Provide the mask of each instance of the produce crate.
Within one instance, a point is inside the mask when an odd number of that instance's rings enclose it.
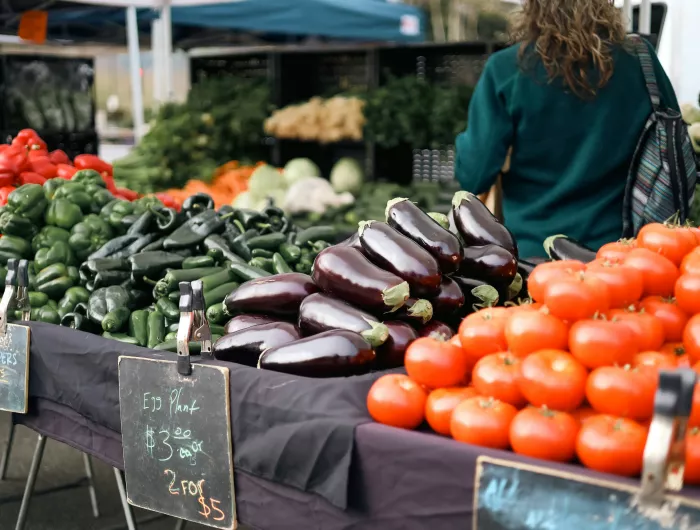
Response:
[[[214,76],[223,75],[235,75],[240,77],[256,79],[271,78],[270,68],[272,64],[272,59],[268,53],[255,53],[243,55],[234,55],[202,57],[195,57],[191,59],[190,66],[191,83],[195,83],[202,79]]]
[[[2,57],[0,92],[2,96],[2,129],[16,131],[29,127],[44,133],[90,132],[95,130],[94,71],[93,59],[56,57],[27,55],[8,55]]]

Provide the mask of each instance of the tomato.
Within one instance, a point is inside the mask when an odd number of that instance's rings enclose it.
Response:
[[[634,334],[637,344],[637,351],[657,351],[665,341],[664,331],[664,327],[660,320],[649,314],[643,311],[633,311],[617,309],[608,312],[608,318],[626,325]],[[624,364],[623,361],[618,364]]]
[[[637,247],[636,240],[628,239],[622,239],[618,241],[605,244],[597,251],[596,256],[599,259],[609,260],[613,262],[622,261],[629,252]]]
[[[450,428],[452,436],[455,440],[475,445],[500,449],[505,449],[509,447],[509,431],[511,422],[517,413],[517,409],[511,405],[491,398],[481,397],[473,397],[463,401],[456,406],[452,415]]]
[[[579,261],[571,260],[563,260],[559,261],[549,262],[538,264],[529,275],[527,280],[528,286],[528,291],[533,300],[537,302],[543,302],[544,298],[544,290],[549,281],[556,277],[569,275],[572,271],[583,271],[585,268],[585,264]]]
[[[520,390],[529,403],[537,407],[545,406],[551,409],[565,411],[571,411],[580,406],[584,399],[586,380],[588,373],[584,366],[568,353],[560,350],[547,349],[536,352],[523,359],[520,368],[520,375],[518,382]]]
[[[448,342],[430,337],[421,337],[410,344],[406,350],[404,360],[406,371],[411,378],[418,383],[432,389],[436,388],[457,386],[465,380],[469,366],[467,357],[462,349]]]
[[[683,274],[676,280],[674,292],[675,298],[679,307],[688,314],[692,315],[700,313],[700,274]]]
[[[472,384],[479,394],[500,400],[519,408],[527,403],[518,386],[518,379],[520,371],[520,359],[509,353],[497,353],[485,356],[476,363],[472,372]]]
[[[599,414],[589,406],[585,406],[578,409],[572,413],[573,417],[578,421],[580,426],[590,418]]]
[[[576,446],[576,452],[579,459],[585,466],[593,470],[625,476],[636,476],[641,472],[643,461],[643,456],[647,435],[647,429],[633,420],[606,415],[599,415],[590,418],[583,423],[577,437]]]
[[[700,248],[696,248],[696,249],[686,255],[681,263],[680,270],[680,274],[700,274]]]
[[[590,369],[617,364],[629,364],[638,350],[637,341],[634,333],[623,322],[597,319],[578,321],[572,326],[569,335],[569,349],[572,355],[585,366]]]
[[[675,282],[679,275],[679,270],[673,262],[663,256],[645,248],[637,248],[628,253],[623,262],[624,265],[637,269],[642,273],[644,285],[643,295],[650,295],[671,296],[674,289]]]
[[[636,269],[619,264],[607,262],[589,264],[586,271],[588,276],[592,276],[598,278],[606,284],[611,308],[620,308],[628,306],[641,298],[643,290],[643,280],[642,273]]]
[[[700,429],[694,427],[689,430],[686,436],[685,459],[685,467],[683,479],[686,484],[696,485],[700,484]]]
[[[522,357],[541,349],[566,349],[568,341],[568,327],[564,322],[550,314],[547,309],[537,311],[517,311],[510,316],[505,325],[505,335],[508,348],[514,355]]]
[[[375,381],[369,391],[367,399],[367,406],[371,417],[377,422],[396,427],[411,429],[418,427],[423,421],[427,396],[422,387],[405,375],[401,374],[389,374],[381,377]]]
[[[688,425],[694,427],[700,427],[700,384],[696,384],[694,390],[692,402],[691,413],[688,421]],[[696,373],[700,374],[700,362],[693,364],[692,368]]]
[[[572,322],[591,317],[596,313],[608,311],[610,304],[610,300],[607,286],[603,280],[594,276],[581,272],[577,272],[566,276],[560,276],[551,279],[545,287],[544,294],[544,302],[552,315],[566,321]]]
[[[678,267],[680,265],[685,255],[691,251],[696,245],[695,236],[691,233],[679,227],[669,226],[659,223],[651,223],[642,227],[637,236],[637,245],[667,258]]]
[[[640,420],[649,419],[653,414],[657,374],[654,370],[615,366],[608,366],[595,369],[589,376],[586,385],[586,397],[592,408],[600,413]]]
[[[682,342],[670,342],[663,344],[659,351],[661,353],[671,355],[676,361],[677,367],[690,367],[691,364],[687,354],[684,346]]]
[[[678,365],[676,357],[670,354],[653,351],[639,352],[633,359],[632,366],[650,369],[657,371],[660,370],[669,370],[676,369]]]
[[[510,315],[516,312],[523,311],[537,311],[543,308],[543,304],[536,302],[528,301],[524,301],[518,304],[509,306],[508,309]]]
[[[691,317],[685,327],[683,335],[683,343],[685,350],[689,357],[691,364],[694,364],[700,361],[700,314]]]
[[[460,325],[458,333],[461,344],[468,356],[475,361],[488,354],[507,350],[507,345],[504,332],[506,320],[509,315],[507,308],[487,308],[467,316]]]
[[[682,333],[689,317],[687,313],[681,308],[674,298],[665,298],[658,296],[651,296],[642,300],[640,306],[644,312],[653,316],[661,322],[664,332],[665,341],[678,341],[682,340]]]
[[[565,462],[572,460],[575,454],[576,440],[580,425],[578,421],[569,413],[554,411],[547,408],[539,408],[529,407],[520,411],[511,422],[509,436],[511,447],[515,453],[550,461]]]
[[[453,387],[433,390],[428,396],[425,408],[425,416],[428,423],[433,430],[438,433],[446,436],[450,436],[450,425],[452,413],[455,407],[464,400],[478,395],[477,391],[471,387]]]

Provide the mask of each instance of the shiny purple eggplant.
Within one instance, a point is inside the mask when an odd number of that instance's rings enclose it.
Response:
[[[419,337],[415,329],[407,323],[396,320],[384,322],[389,331],[389,336],[386,342],[376,350],[377,359],[376,364],[378,369],[388,369],[402,367],[404,364],[404,359],[405,351],[410,344]]]
[[[231,333],[262,324],[268,324],[281,321],[279,317],[275,317],[261,314],[242,314],[233,317],[226,323],[224,329],[226,334]]]
[[[368,373],[374,364],[376,356],[375,352],[367,341],[358,334],[348,330],[332,330],[267,350],[259,357],[258,368],[281,372],[299,376],[320,378],[352,376]]]
[[[411,295],[408,283],[401,278],[372,264],[360,251],[348,246],[333,246],[322,251],[315,259],[312,275],[314,283],[323,291],[350,303],[360,308],[373,312],[393,311],[401,307]]]
[[[339,243],[339,245],[344,246],[348,246],[360,251],[363,252],[363,249],[360,240],[358,232],[354,232],[351,236]]]
[[[435,320],[434,320],[429,323],[421,328],[420,328],[418,332],[420,337],[427,337],[431,336],[435,337],[439,337],[444,340],[448,340],[453,337],[455,333],[453,329],[445,323]]]
[[[434,316],[441,317],[449,317],[455,314],[465,303],[465,297],[459,285],[450,277],[444,275],[438,294],[430,299],[433,309]]]
[[[242,313],[258,313],[288,317],[296,317],[302,301],[309,295],[319,291],[310,276],[300,273],[286,273],[257,278],[244,283],[225,298],[224,303],[227,313],[231,314]]]
[[[458,237],[445,229],[436,221],[407,198],[398,198],[390,200],[387,204],[386,213],[387,223],[401,233],[417,243],[437,259],[443,273],[450,273],[458,270],[462,257],[462,247]]]
[[[232,362],[252,367],[256,367],[261,354],[266,350],[299,340],[300,334],[297,328],[293,324],[285,322],[274,322],[265,324],[260,324],[225,335],[218,339],[212,346],[212,352],[217,360]]]
[[[518,255],[517,245],[513,235],[491,212],[486,205],[481,202],[476,195],[465,191],[459,191],[453,196],[452,207],[454,221],[465,246],[475,246],[496,245],[506,250],[517,259]]]
[[[385,342],[388,337],[388,329],[372,315],[360,310],[349,304],[324,293],[316,293],[309,296],[302,302],[299,313],[298,326],[304,336],[309,336],[335,329],[345,329],[359,334],[369,342],[372,347],[376,348]]]
[[[464,247],[463,254],[463,259],[460,267],[459,276],[480,279],[490,284],[500,286],[508,286],[513,280],[517,271],[517,261],[511,253],[505,249],[496,245]]]

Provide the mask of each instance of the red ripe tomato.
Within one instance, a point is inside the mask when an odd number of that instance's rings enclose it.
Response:
[[[617,364],[629,364],[638,350],[636,337],[629,327],[622,322],[606,320],[592,319],[578,321],[572,326],[569,336],[569,350],[576,359],[589,369]]]
[[[537,302],[543,302],[544,298],[544,291],[546,286],[553,278],[568,275],[572,272],[585,270],[585,264],[579,261],[571,260],[558,261],[542,263],[536,266],[528,277],[528,291],[533,300]]]
[[[660,320],[649,314],[643,311],[633,311],[617,309],[608,312],[608,318],[626,325],[634,334],[637,344],[637,351],[657,351],[665,341],[664,328]]]
[[[643,290],[643,280],[642,273],[636,269],[625,266],[619,263],[606,262],[593,262],[589,264],[586,271],[588,276],[596,277],[606,284],[608,292],[611,308],[619,308],[626,307],[636,302],[641,298]]]
[[[607,414],[641,420],[645,420],[653,416],[654,400],[658,374],[653,370],[614,366],[596,368],[589,376],[586,386],[586,397],[592,408],[602,414]]]
[[[693,249],[693,251],[686,255],[681,263],[680,270],[680,274],[700,274],[700,248]]]
[[[700,429],[696,427],[690,429],[686,437],[685,460],[685,467],[683,479],[685,484],[700,485]]]
[[[549,349],[535,352],[524,359],[520,366],[520,375],[518,382],[520,390],[529,403],[537,407],[545,406],[551,409],[565,411],[573,411],[584,401],[586,380],[588,373],[584,366],[568,353],[563,351]]]
[[[669,370],[676,369],[678,366],[677,358],[673,355],[654,351],[649,351],[645,352],[641,352],[634,356],[632,366],[640,368],[653,370],[657,372],[660,370]]]
[[[465,380],[469,366],[467,357],[462,349],[448,342],[431,337],[421,337],[410,344],[405,353],[404,362],[407,373],[417,383],[432,389],[437,388],[457,386]]]
[[[536,302],[528,301],[524,301],[516,305],[508,306],[509,315],[520,311],[537,311],[543,308],[543,304]]]
[[[515,311],[507,321],[505,327],[505,336],[509,350],[516,356],[523,357],[535,351],[542,349],[566,349],[568,340],[568,327],[564,322],[550,314],[546,308],[538,311]]]
[[[667,354],[673,357],[676,361],[677,367],[690,367],[691,363],[689,358],[686,352],[684,344],[681,342],[670,342],[663,344],[659,351],[659,352],[663,354]]]
[[[669,226],[658,223],[653,223],[645,225],[641,228],[637,236],[637,245],[642,248],[646,248],[656,254],[659,254],[669,259],[674,265],[679,266],[686,254],[690,252],[697,244],[693,234],[679,227]]]
[[[692,315],[700,313],[700,274],[683,274],[676,281],[674,290],[675,298],[679,307],[688,315]]]
[[[577,437],[576,452],[579,459],[585,466],[593,470],[625,476],[636,476],[641,472],[647,435],[647,429],[633,420],[606,415],[599,415],[587,419],[582,425]]]
[[[475,445],[500,449],[505,449],[509,447],[509,433],[510,425],[517,412],[516,408],[509,404],[491,398],[475,397],[464,400],[456,406],[453,412],[451,422],[451,434],[455,440]]]
[[[402,374],[388,374],[381,377],[374,382],[368,394],[367,405],[370,416],[377,422],[396,427],[410,429],[417,428],[423,421],[427,396],[422,387],[408,377]]]
[[[446,436],[450,436],[450,425],[452,413],[455,407],[464,400],[478,395],[477,391],[471,387],[455,387],[451,388],[443,388],[434,390],[429,394],[426,402],[425,415],[427,421],[430,426],[435,432]]]
[[[513,419],[510,426],[510,445],[515,453],[550,461],[565,462],[572,460],[575,454],[576,440],[580,425],[578,421],[570,414],[543,408],[528,407],[520,411]]]
[[[691,317],[686,325],[683,335],[683,343],[685,350],[689,357],[691,364],[694,364],[700,361],[700,314]]]
[[[618,241],[605,244],[600,248],[596,254],[596,258],[599,259],[608,260],[612,262],[622,261],[629,252],[637,247],[636,240],[630,239],[622,239]]]
[[[526,401],[518,387],[518,380],[521,360],[509,353],[497,353],[488,355],[479,360],[474,367],[472,374],[472,384],[479,394],[500,400],[519,408],[525,405]]]
[[[608,311],[610,302],[607,286],[601,279],[588,275],[583,272],[578,272],[565,276],[553,278],[545,287],[544,296],[544,302],[552,315],[566,321],[573,322],[582,319],[591,317],[597,313]]]
[[[460,338],[460,342],[468,357],[475,361],[488,354],[507,350],[507,345],[504,330],[509,313],[506,308],[486,308],[468,316],[460,323],[458,334]]]
[[[689,317],[688,315],[673,298],[665,298],[657,296],[651,296],[642,300],[640,306],[646,313],[653,316],[661,322],[664,332],[665,341],[678,341],[682,340],[682,333]]]
[[[645,296],[654,295],[665,296],[667,297],[673,294],[675,282],[679,275],[679,270],[673,262],[663,256],[652,251],[646,248],[637,248],[628,253],[623,262],[624,265],[638,270],[642,273],[644,285],[643,293]]]

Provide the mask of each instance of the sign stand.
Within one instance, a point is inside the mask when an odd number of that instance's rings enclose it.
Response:
[[[478,457],[474,486],[473,530],[508,530],[515,528],[525,530],[547,528],[585,528],[589,530],[609,530],[613,528],[644,530],[689,530],[700,528],[700,502],[674,494],[682,489],[685,451],[685,437],[696,377],[692,370],[681,369],[673,371],[662,371],[655,399],[655,410],[645,449],[641,486],[636,486],[576,473],[559,471],[551,468],[486,457]]]
[[[178,355],[172,360],[124,356],[119,356],[119,392],[126,485],[126,502],[131,505],[224,530],[234,530],[237,526],[235,496],[233,484],[233,460],[231,434],[229,372],[227,368],[198,362],[212,359],[211,331],[207,322],[201,281],[180,283],[180,318],[177,336]],[[201,357],[193,362],[188,345],[193,340],[201,343]]]

